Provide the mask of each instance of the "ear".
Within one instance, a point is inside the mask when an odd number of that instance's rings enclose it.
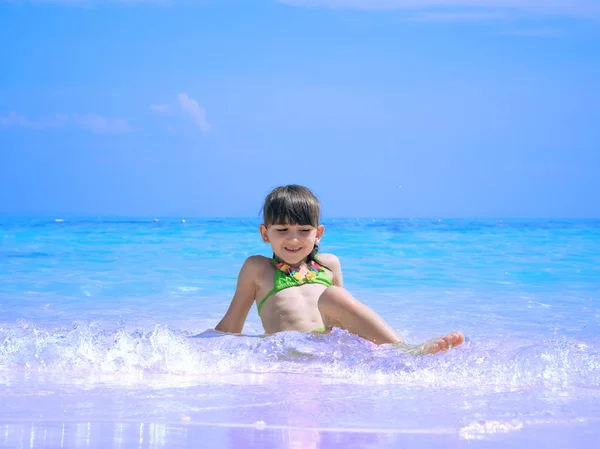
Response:
[[[259,231],[261,235],[263,242],[268,243],[269,241],[266,225],[262,224],[259,226]]]
[[[317,228],[317,231],[315,243],[317,243],[318,244],[320,240],[321,239],[325,229],[323,225],[319,225]]]

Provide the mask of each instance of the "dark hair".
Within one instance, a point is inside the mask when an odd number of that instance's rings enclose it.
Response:
[[[320,204],[317,198],[308,188],[298,185],[287,185],[275,188],[272,192],[267,195],[263,207],[263,222],[265,226],[274,225],[309,225],[315,227],[319,226],[320,212]],[[316,258],[319,248],[316,242],[313,249],[307,257],[307,262],[313,261],[324,267]]]

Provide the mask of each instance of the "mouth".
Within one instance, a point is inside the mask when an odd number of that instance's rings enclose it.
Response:
[[[299,248],[284,247],[284,249],[288,252],[292,253],[296,253],[300,251],[302,248],[299,247]]]

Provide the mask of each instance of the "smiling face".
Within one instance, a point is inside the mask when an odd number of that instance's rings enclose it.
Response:
[[[291,265],[298,265],[302,263],[312,251],[314,247],[318,243],[324,232],[324,228],[323,224],[316,227],[310,225],[286,224],[275,224],[267,226],[262,224],[259,229],[263,241],[270,243],[274,254],[283,261]]]
[[[318,224],[320,216],[320,205],[318,200],[310,190],[305,187],[297,185],[289,185],[276,188],[266,197],[263,209],[263,223],[260,227],[260,231],[263,241],[271,244],[274,254],[280,259],[291,265],[297,265],[306,260],[313,250],[324,232],[324,227]]]

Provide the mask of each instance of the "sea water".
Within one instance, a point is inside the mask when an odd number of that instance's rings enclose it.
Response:
[[[217,324],[229,305],[243,260],[253,254],[271,255],[257,234],[258,219],[80,219],[60,217],[49,219],[0,219],[0,447],[19,448],[154,448],[195,447],[276,448],[515,447],[597,447],[600,424],[600,221],[526,220],[328,219],[321,250],[337,254],[343,263],[345,287],[386,319],[411,344],[454,330],[464,331],[467,343],[442,355],[413,357],[389,346],[377,346],[339,329],[325,336],[287,332],[265,337],[255,307],[250,311],[242,336],[203,332]]]

